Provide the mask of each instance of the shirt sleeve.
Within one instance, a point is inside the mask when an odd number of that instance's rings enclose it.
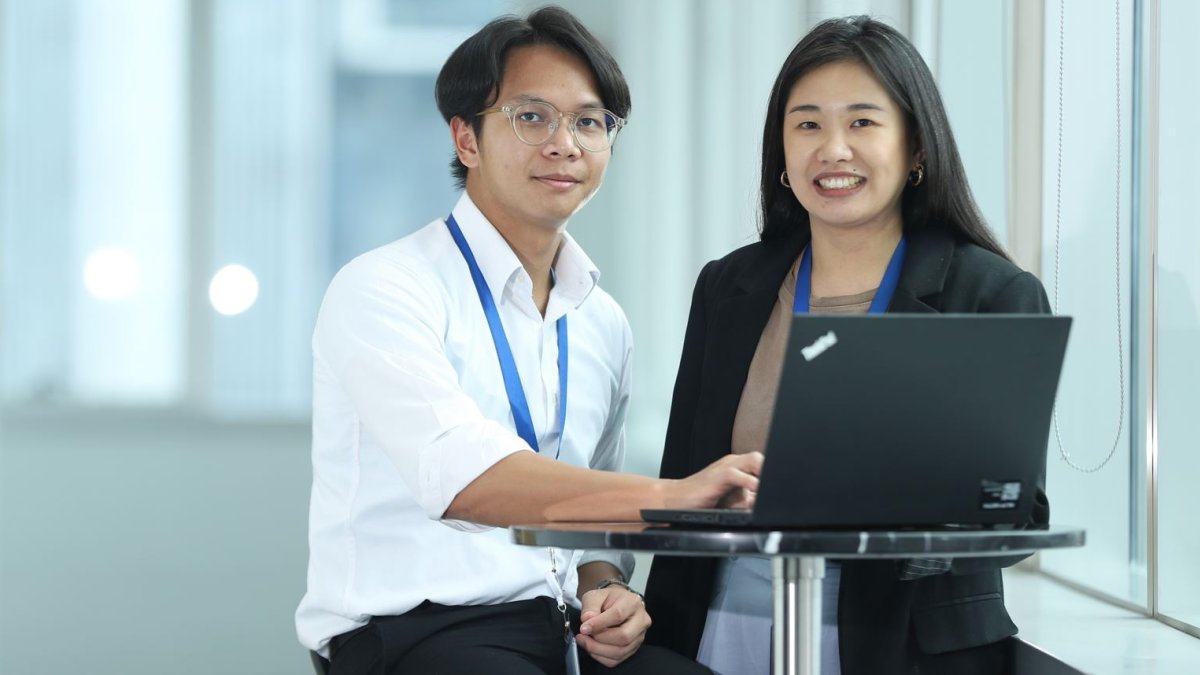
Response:
[[[625,425],[628,409],[631,389],[632,367],[632,335],[628,324],[623,315],[620,347],[622,363],[618,386],[614,392],[609,416],[602,434],[589,463],[590,468],[600,470],[619,471],[623,469],[625,450]],[[579,566],[598,561],[608,562],[618,568],[626,580],[631,579],[635,565],[635,558],[631,553],[611,551],[585,551],[580,559]]]
[[[472,398],[459,387],[457,375],[445,353],[443,335],[454,328],[448,314],[446,297],[430,274],[419,274],[419,263],[377,256],[355,260],[340,271],[331,284],[319,313],[313,340],[314,358],[335,377],[362,429],[379,444],[400,473],[402,480],[430,519],[441,519],[455,496],[488,468],[512,453],[531,449],[521,438],[502,425],[486,418]],[[489,528],[457,521],[444,521],[458,529],[480,530]]]

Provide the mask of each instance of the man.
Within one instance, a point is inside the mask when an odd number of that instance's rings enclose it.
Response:
[[[631,337],[623,312],[596,284],[599,272],[565,230],[567,220],[597,191],[630,104],[627,85],[612,56],[571,15],[558,8],[542,8],[525,19],[496,19],[452,53],[437,80],[437,99],[455,145],[454,173],[465,191],[449,217],[353,261],[337,274],[325,297],[314,334],[313,480],[308,590],[296,614],[301,642],[332,659],[331,673],[487,673],[493,675],[576,672],[571,657],[578,652],[584,673],[612,666],[616,672],[708,672],[668,651],[639,647],[651,622],[639,595],[627,587],[630,557],[515,546],[503,525],[551,520],[637,520],[640,507],[711,506],[731,492],[747,503],[756,488],[761,456],[731,455],[685,480],[669,481],[615,473],[623,458],[623,428],[629,392]],[[580,623],[577,638],[565,623]]]

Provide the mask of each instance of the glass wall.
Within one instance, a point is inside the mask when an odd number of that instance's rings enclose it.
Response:
[[[1200,373],[1200,245],[1191,198],[1200,188],[1190,164],[1197,150],[1194,134],[1180,132],[1178,114],[1200,105],[1200,84],[1194,66],[1200,59],[1194,36],[1200,9],[1188,0],[1123,1],[1098,12],[1097,6],[1054,2],[1045,6],[1045,94],[1043,172],[1043,279],[1049,288],[1059,286],[1060,311],[1076,318],[1058,401],[1058,438],[1051,434],[1049,486],[1054,521],[1086,526],[1089,544],[1083,549],[1043,553],[1041,569],[1097,594],[1126,604],[1200,637],[1200,535],[1193,524],[1200,502],[1194,486],[1200,478],[1200,425],[1195,414]],[[1058,171],[1059,90],[1057,53],[1063,44],[1063,118],[1062,172]]]
[[[2,229],[0,325],[5,326],[5,347],[0,352],[0,397],[8,401],[160,405],[180,400],[185,388],[186,190],[186,10],[182,0],[138,3],[6,3],[3,29],[0,92],[3,102],[4,152],[0,153]]]
[[[321,294],[333,272],[352,257],[418,228],[448,209],[455,193],[446,166],[450,156],[447,131],[431,100],[433,78],[451,49],[490,18],[515,7],[506,1],[427,3],[386,0],[275,2],[52,1],[4,3],[3,80],[5,151],[0,157],[3,242],[0,317],[9,330],[0,353],[0,398],[16,406],[70,405],[187,408],[223,417],[306,419],[310,403],[309,336]]]
[[[1200,109],[1200,75],[1194,65],[1200,62],[1200,47],[1195,38],[1195,27],[1200,24],[1200,5],[1189,0],[1162,0],[1157,30],[1160,53],[1158,57],[1157,116],[1148,121],[1157,129],[1156,187],[1157,221],[1156,276],[1158,295],[1157,352],[1157,552],[1158,556],[1157,609],[1164,615],[1200,629],[1200,533],[1194,516],[1200,512],[1200,416],[1196,415],[1200,377],[1200,243],[1200,230],[1197,226],[1194,196],[1200,193],[1200,176],[1193,167],[1198,149],[1195,134],[1179,135],[1178,112]]]
[[[1088,545],[1081,549],[1047,552],[1042,558],[1043,569],[1078,581],[1114,597],[1142,606],[1147,606],[1144,538],[1146,523],[1135,506],[1144,501],[1143,482],[1136,480],[1142,465],[1141,440],[1132,429],[1134,393],[1130,354],[1133,296],[1131,283],[1132,127],[1133,2],[1125,0],[1117,15],[1116,3],[1106,3],[1104,12],[1069,2],[1065,8],[1056,1],[1045,5],[1043,152],[1042,280],[1057,311],[1074,318],[1049,445],[1047,488],[1054,521],[1087,527]]]

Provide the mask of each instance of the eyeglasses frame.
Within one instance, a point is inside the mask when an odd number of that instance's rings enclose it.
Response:
[[[549,102],[538,100],[509,104],[492,106],[478,112],[475,116],[482,116],[498,112],[503,113],[507,116],[514,133],[518,140],[524,144],[536,147],[544,145],[554,137],[564,117],[570,117],[569,132],[576,145],[582,150],[594,153],[604,152],[612,149],[615,144],[615,140],[620,131],[626,125],[627,120],[604,108],[588,108],[575,112],[563,112]],[[557,118],[550,122],[549,126],[550,132],[546,139],[539,143],[532,143],[524,139],[518,131],[514,111],[524,105],[544,105],[557,113]],[[584,146],[579,137],[575,123],[581,115],[588,111],[599,111],[615,120],[614,130],[605,137],[610,139],[606,148],[599,150],[592,150]]]

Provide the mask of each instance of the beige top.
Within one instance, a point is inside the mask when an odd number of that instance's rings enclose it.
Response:
[[[762,333],[751,363],[744,388],[735,417],[732,435],[732,452],[738,454],[764,450],[773,410],[784,354],[790,329],[799,264],[799,257],[779,289],[777,301]],[[877,288],[860,294],[824,298],[810,297],[810,313],[867,314]]]

